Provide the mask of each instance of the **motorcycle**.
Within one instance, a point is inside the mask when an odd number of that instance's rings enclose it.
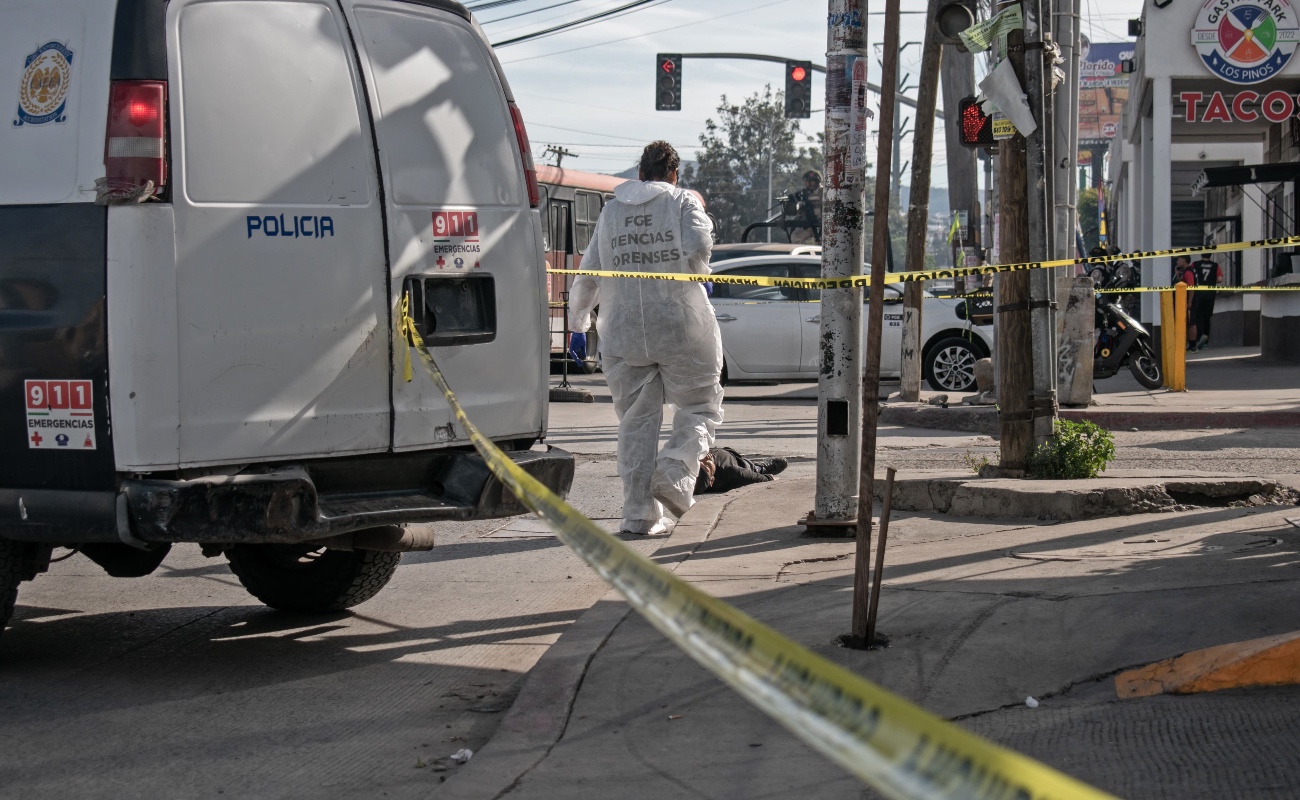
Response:
[[[1148,330],[1122,307],[1118,301],[1120,296],[1096,293],[1096,319],[1097,336],[1094,351],[1094,380],[1115,376],[1126,365],[1140,384],[1147,389],[1159,389],[1163,384],[1163,376],[1152,346],[1152,339]]]
[[[1087,271],[1087,276],[1092,278],[1096,287],[1102,289],[1125,289],[1139,287],[1141,280],[1140,274],[1130,262],[1123,261],[1096,265]]]

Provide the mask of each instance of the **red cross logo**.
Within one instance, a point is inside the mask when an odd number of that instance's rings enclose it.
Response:
[[[441,256],[439,256],[435,263],[436,263],[437,267],[441,268],[445,267],[445,259]]]
[[[34,446],[39,447],[43,439],[38,431],[33,431],[33,432],[30,438]]]

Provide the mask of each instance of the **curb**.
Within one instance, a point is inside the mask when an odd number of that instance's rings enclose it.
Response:
[[[1087,420],[1112,431],[1136,428],[1140,430],[1228,429],[1237,428],[1287,428],[1300,426],[1300,410],[1282,409],[1243,410],[1235,409],[1199,409],[1193,412],[1175,411],[1110,410],[1103,408],[1072,409],[1063,408],[1058,411],[1060,418],[1075,421]],[[880,407],[880,422],[899,426],[963,431],[995,436],[1000,434],[996,407],[952,406],[946,409],[938,406],[888,404]]]
[[[944,514],[949,516],[994,518],[1019,517],[1066,521],[1178,510],[1186,505],[1221,505],[1257,497],[1277,497],[1280,492],[1300,491],[1300,482],[1293,476],[1223,476],[1196,474],[1142,477],[1111,475],[1086,480],[1038,480],[982,478],[966,473],[940,472],[900,473],[894,483],[892,506],[895,510]],[[883,498],[884,482],[879,474],[874,484],[877,501]]]
[[[526,676],[522,689],[487,744],[439,787],[438,797],[460,800],[479,800],[497,798],[508,792],[526,773],[544,759],[563,734],[589,664],[631,610],[618,592],[612,589],[583,614],[550,646]],[[687,559],[710,535],[728,504],[746,493],[702,497],[679,521],[650,558],[671,571]]]
[[[1121,673],[1114,678],[1116,694],[1120,699],[1146,697],[1162,694],[1191,694],[1254,686],[1274,686],[1300,684],[1300,631],[1203,649]]]

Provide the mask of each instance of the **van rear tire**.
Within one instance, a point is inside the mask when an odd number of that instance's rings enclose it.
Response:
[[[391,579],[401,559],[401,553],[364,550],[347,551],[327,549],[311,543],[242,545],[233,546],[226,554],[232,571],[247,590],[265,605],[279,610],[297,612],[337,611],[355,606],[375,596]]]
[[[2,633],[13,613],[19,585],[25,579],[25,571],[23,562],[24,548],[22,543],[0,538],[0,633]]]

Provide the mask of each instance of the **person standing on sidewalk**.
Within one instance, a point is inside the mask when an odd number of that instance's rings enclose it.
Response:
[[[601,306],[597,321],[603,369],[619,421],[618,461],[624,492],[621,531],[647,535],[666,531],[665,508],[679,518],[691,506],[700,463],[713,444],[716,426],[722,422],[722,350],[719,327],[702,283],[673,280],[579,277],[573,284],[570,297],[575,330],[587,330],[596,304]],[[676,185],[680,158],[669,142],[657,141],[645,146],[639,165],[639,179],[620,184],[600,214],[582,269],[709,275],[713,227],[697,197]],[[665,402],[675,407],[672,431],[662,452],[657,447]]]
[[[1192,294],[1190,305],[1192,321],[1196,328],[1198,336],[1193,349],[1200,350],[1208,345],[1212,318],[1217,294],[1215,291],[1197,291]],[[1218,263],[1212,260],[1209,254],[1202,254],[1201,258],[1193,265],[1196,285],[1201,287],[1208,286],[1216,287],[1222,285],[1223,279],[1222,269]]]

